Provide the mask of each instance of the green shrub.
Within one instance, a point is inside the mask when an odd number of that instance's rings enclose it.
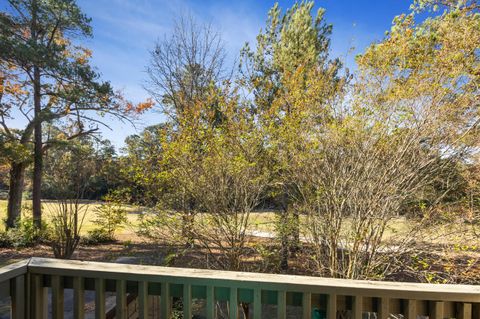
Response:
[[[111,239],[109,240],[114,240],[115,231],[121,229],[126,224],[127,220],[127,212],[125,208],[120,204],[116,202],[106,202],[97,208],[95,214],[95,219],[92,221],[100,227],[96,230],[98,234],[96,235],[106,235]]]
[[[95,229],[88,232],[87,236],[82,239],[82,243],[86,245],[95,245],[107,243],[111,243],[111,242],[115,241],[115,238],[111,236],[112,235],[102,229]]]
[[[6,231],[2,231],[1,233],[0,231],[0,248],[11,248],[14,246],[13,243],[12,239],[10,235],[10,232]]]
[[[39,229],[35,227],[33,222],[33,218],[29,217],[23,217],[16,222],[16,227],[7,230],[0,233],[0,247],[5,248],[20,248],[31,247],[48,238],[48,232],[46,223],[41,225],[43,226]]]

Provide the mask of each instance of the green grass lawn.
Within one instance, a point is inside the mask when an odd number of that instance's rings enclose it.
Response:
[[[478,237],[474,232],[473,228],[461,222],[448,223],[430,226],[422,230],[421,237],[416,239],[440,244],[456,242],[465,242],[478,241]],[[275,212],[271,211],[258,211],[251,214],[249,231],[274,234],[276,229],[275,224],[276,219]],[[135,235],[136,227],[138,224],[138,215],[142,212],[144,208],[130,205],[124,205],[128,213],[128,225],[116,233],[124,239],[129,239]],[[384,235],[385,239],[393,238],[397,235],[405,234],[416,224],[400,216],[390,222]],[[98,227],[95,223],[95,211],[102,203],[98,201],[83,201],[84,208],[86,213],[82,229],[83,234]],[[58,207],[57,201],[43,201],[43,212],[45,220],[48,222],[52,215]],[[6,216],[6,212],[7,200],[0,200],[0,220],[3,221]],[[301,216],[301,224],[305,226],[305,217]],[[4,230],[4,223],[0,221],[0,230]],[[31,205],[30,201],[25,201],[24,205]],[[305,229],[301,229],[301,233],[305,234]],[[346,221],[346,228],[348,228],[348,221]]]
[[[261,212],[256,212],[251,214],[251,224],[253,228],[259,231],[270,232],[275,232],[275,213],[270,211]],[[86,233],[91,230],[96,228],[97,226],[94,222],[96,209],[102,204],[98,201],[83,201],[85,212],[85,217],[82,229],[82,233]],[[127,210],[128,222],[129,226],[119,231],[118,234],[127,233],[133,233],[133,229],[138,223],[138,213],[142,212],[144,208],[130,205],[125,205],[125,209]],[[44,217],[48,223],[50,217],[58,207],[58,203],[55,201],[49,201],[45,200],[42,205]],[[7,200],[0,200],[0,220],[2,221],[6,218]],[[31,205],[31,201],[24,201],[25,206]],[[4,225],[3,222],[0,225],[0,229],[4,229]]]
[[[82,227],[82,233],[85,233],[98,227],[94,222],[95,218],[95,212],[97,208],[101,205],[101,202],[95,201],[82,201],[82,209],[85,213],[84,221]],[[59,204],[55,201],[46,201],[48,200],[42,202],[43,215],[47,222],[49,221],[51,217],[59,208]],[[126,209],[128,213],[127,215],[129,224],[136,225],[138,219],[135,213],[141,211],[141,208],[139,207],[129,205],[125,205],[125,209]],[[0,229],[3,230],[4,228],[4,224],[3,222],[6,218],[7,200],[0,200],[0,220],[2,221],[0,224]],[[120,233],[125,232],[129,233],[132,231],[127,227],[117,232]],[[24,201],[25,206],[31,205],[31,201]]]

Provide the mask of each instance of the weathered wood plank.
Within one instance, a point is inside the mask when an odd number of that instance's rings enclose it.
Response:
[[[40,275],[36,275],[32,277],[31,285],[32,284],[31,292],[34,300],[33,305],[33,309],[32,313],[35,319],[40,318],[47,318],[47,313],[48,309],[47,305],[48,301],[47,289],[43,285],[43,277]]]
[[[354,296],[353,299],[353,318],[356,319],[362,319],[363,307],[363,300],[362,296]]]
[[[238,288],[252,289],[261,285],[264,290],[281,290],[317,293],[318,291],[327,294],[373,297],[386,297],[400,299],[415,299],[422,300],[427,295],[430,300],[437,300],[463,302],[480,302],[480,286],[464,285],[424,284],[336,279],[300,276],[265,274],[211,270],[164,267],[76,261],[70,260],[66,261],[43,258],[32,258],[29,265],[29,272],[54,275],[91,277],[118,280],[118,279],[138,281],[160,282],[169,282],[175,284],[182,284],[187,281],[192,285],[204,286],[211,285],[219,287],[229,287],[234,285]]]
[[[253,318],[256,319],[261,319],[262,308],[261,297],[261,290],[260,288],[256,288],[254,289],[253,306]]]
[[[52,315],[54,319],[63,319],[64,315],[64,291],[63,287],[62,278],[59,276],[52,276],[51,278],[52,292],[52,298],[51,302],[52,306]]]
[[[417,315],[417,300],[413,300],[409,299],[407,302],[407,319],[416,319]]]
[[[277,318],[282,319],[286,319],[286,292],[284,291],[278,291],[277,294]]]
[[[192,304],[192,300],[191,295],[192,297],[191,290],[191,285],[187,283],[186,282],[183,286],[183,296],[182,300],[183,306],[183,318],[186,319],[191,319],[192,317],[192,307],[191,309]]]
[[[170,291],[170,287],[169,283],[163,282],[161,284],[161,311],[162,319],[169,319],[171,314],[171,302]]]
[[[286,318],[286,291],[297,291],[303,293],[304,319],[309,318],[311,314],[311,294],[320,292],[328,295],[327,310],[327,319],[336,319],[336,295],[354,296],[352,308],[354,319],[362,319],[362,298],[367,297],[381,298],[378,310],[380,319],[386,319],[390,313],[389,304],[391,299],[407,299],[405,314],[408,319],[415,319],[422,310],[417,308],[417,300],[437,300],[430,302],[431,319],[442,319],[451,312],[450,308],[443,310],[450,301],[459,302],[461,306],[457,311],[459,319],[472,319],[472,303],[480,303],[480,287],[461,285],[438,285],[364,281],[320,278],[297,276],[216,271],[193,269],[183,269],[149,266],[125,265],[72,261],[63,261],[39,258],[32,258],[29,263],[24,261],[0,270],[0,278],[9,278],[5,286],[14,299],[25,293],[25,273],[31,278],[29,286],[32,298],[32,317],[41,318],[46,317],[45,294],[41,275],[50,275],[52,290],[52,311],[54,318],[63,318],[63,288],[61,278],[67,276],[74,276],[74,294],[75,304],[81,304],[85,301],[79,296],[84,294],[83,281],[85,277],[95,278],[96,298],[96,318],[105,318],[105,279],[124,281],[135,279],[141,283],[153,282],[162,284],[162,314],[167,318],[171,311],[171,300],[167,283],[184,284],[184,300],[191,300],[191,285],[207,285],[207,295],[211,294],[213,299],[213,287],[234,287],[229,295],[237,300],[237,288],[254,289],[253,318],[261,318],[261,289],[278,291],[278,318]],[[15,318],[24,318],[26,305],[22,306],[23,314],[18,313],[20,303],[15,303],[12,315]],[[238,302],[230,302],[231,319],[236,318],[238,311]],[[83,318],[83,310],[74,308],[74,318]],[[186,304],[184,316],[191,319],[191,305]],[[207,301],[207,313],[213,317],[214,302],[211,303],[210,311]],[[16,287],[23,287],[23,292],[17,291]],[[141,296],[142,289],[139,289],[139,301]],[[148,294],[148,286],[144,291]],[[15,279],[20,276],[24,279]],[[23,284],[17,281],[23,280]]]
[[[0,283],[0,299],[2,299],[7,298],[11,296],[11,290],[13,289],[11,281],[13,279],[11,279],[1,282]]]
[[[7,280],[13,279],[19,276],[24,275],[27,273],[27,265],[29,264],[30,260],[31,259],[27,259],[21,261],[4,266],[0,268],[0,282],[9,281]]]
[[[142,281],[138,283],[138,297],[139,317],[140,319],[144,319],[148,318],[148,282]]]
[[[472,319],[472,304],[470,303],[463,303],[460,305],[459,318],[457,319]]]
[[[74,297],[73,302],[74,302],[73,309],[73,313],[74,319],[83,319],[84,317],[85,299],[84,282],[84,278],[80,277],[74,277],[73,280]]]
[[[230,288],[229,305],[229,318],[232,319],[237,319],[238,317],[238,291],[236,287],[232,287]]]
[[[303,311],[302,309],[303,315],[303,319],[311,319],[312,306],[311,305],[311,293],[307,292],[304,292],[302,296],[302,303]]]
[[[215,317],[215,304],[214,287],[212,286],[206,286],[206,313],[207,319],[214,319]]]
[[[98,319],[105,319],[106,315],[105,298],[105,279],[99,278],[95,278],[95,318]]]
[[[115,284],[116,284],[116,297],[115,318],[118,319],[126,319],[127,317],[127,307],[126,303],[127,299],[126,285],[126,281],[124,280],[117,280]]]
[[[26,300],[28,297],[25,292],[25,275],[22,275],[10,280],[13,282],[12,289],[11,298],[11,318],[16,319],[24,319],[26,314]]]
[[[444,319],[444,302],[440,301],[436,301],[435,303],[434,301],[434,314],[433,318],[436,319]]]
[[[329,294],[327,298],[327,319],[336,319],[337,315],[337,295],[335,294]]]
[[[390,299],[388,298],[380,298],[379,302],[380,302],[378,309],[378,318],[381,319],[388,319],[390,315]]]
[[[25,276],[25,286],[24,284],[25,290],[25,296],[28,296],[28,298],[25,298],[25,317],[27,318],[31,318],[33,317],[32,313],[33,307],[33,294],[31,290],[32,288],[32,275],[30,275],[27,270],[27,274],[23,275]]]

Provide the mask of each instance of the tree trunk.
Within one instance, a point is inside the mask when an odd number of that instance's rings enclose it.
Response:
[[[288,268],[289,251],[289,247],[288,224],[288,212],[287,210],[283,210],[280,217],[281,219],[281,226],[280,224],[281,230],[280,239],[281,243],[280,254],[280,269],[283,271],[287,271],[289,267]]]
[[[41,191],[43,168],[42,131],[41,106],[40,85],[40,71],[38,67],[34,67],[34,143],[34,164],[32,192],[33,220],[36,227],[41,228],[41,218],[42,214],[41,209]]]
[[[193,213],[189,211],[190,212],[184,212],[182,215],[182,237],[185,238],[185,245],[190,248],[194,246],[193,228],[194,226],[194,215]]]
[[[15,227],[16,220],[21,216],[22,196],[24,187],[25,163],[11,163],[8,200],[6,227],[7,229]]]
[[[289,266],[288,265],[290,241],[289,239],[290,231],[288,222],[289,220],[289,207],[287,191],[286,186],[281,198],[281,207],[282,211],[280,213],[280,245],[281,243],[280,252],[280,269],[285,272],[288,271]]]
[[[293,256],[297,255],[296,254],[300,249],[300,215],[298,209],[293,208],[292,217],[291,221],[292,225],[290,226],[291,228],[291,234],[292,238],[290,248],[292,255]]]

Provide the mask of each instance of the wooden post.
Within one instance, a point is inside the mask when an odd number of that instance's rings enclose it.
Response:
[[[191,293],[191,285],[186,283],[184,284],[183,285],[183,296],[182,300],[183,306],[183,318],[186,319],[191,319],[192,317],[192,311],[191,306],[192,302]]]
[[[161,284],[161,309],[162,319],[169,319],[170,317],[171,311],[171,307],[170,290],[169,283],[163,282]]]
[[[95,318],[98,319],[105,319],[106,314],[105,305],[105,279],[97,278],[95,280]]]
[[[33,304],[33,317],[36,319],[47,318],[47,313],[48,309],[47,302],[48,302],[46,290],[43,286],[43,275],[34,275],[32,282],[32,292],[34,301]]]
[[[148,282],[144,281],[142,281],[138,283],[138,299],[139,313],[139,317],[140,319],[144,319],[148,318]]]
[[[353,296],[353,308],[352,306],[353,316],[351,316],[355,319],[362,319],[363,307],[363,300],[362,296]]]
[[[337,298],[336,294],[332,294],[328,295],[327,315],[327,319],[336,319],[337,307]]]
[[[237,319],[238,317],[238,294],[237,289],[236,287],[232,287],[230,288],[229,305],[229,318],[232,319]]]
[[[461,303],[460,307],[459,318],[460,319],[472,319],[472,304],[470,303]]]
[[[434,302],[434,314],[432,317],[435,319],[444,319],[444,303],[441,301],[438,301]]]
[[[389,298],[385,297],[379,299],[380,304],[378,308],[378,319],[388,319],[390,315],[390,302]]]
[[[52,317],[55,319],[63,319],[64,315],[64,291],[63,287],[62,278],[59,276],[52,276],[51,278],[52,292],[52,298],[51,302],[52,308]]]
[[[407,319],[416,319],[417,313],[417,300],[408,300],[407,305],[408,309],[407,310]]]
[[[73,309],[74,315],[74,319],[83,319],[84,317],[85,300],[84,283],[84,279],[81,277],[74,277],[73,280],[74,298],[73,303],[74,301]]]
[[[126,280],[117,280],[116,283],[116,305],[115,318],[118,319],[127,319],[127,310],[126,299],[127,295],[126,290]]]
[[[253,305],[254,309],[253,318],[256,319],[261,319],[262,308],[261,299],[261,289],[259,288],[255,288],[254,291],[254,300]]]
[[[277,318],[282,319],[286,319],[286,291],[277,291]]]
[[[311,293],[309,292],[304,292],[302,296],[302,303],[303,311],[302,309],[303,315],[303,319],[311,319],[312,306],[311,305]]]
[[[12,288],[11,295],[11,317],[14,319],[25,319],[26,299],[29,297],[25,293],[25,275],[20,275],[22,276],[18,276],[11,280],[13,284],[11,287]]]
[[[214,287],[212,286],[206,286],[206,315],[207,319],[214,319],[215,317],[215,304]]]

